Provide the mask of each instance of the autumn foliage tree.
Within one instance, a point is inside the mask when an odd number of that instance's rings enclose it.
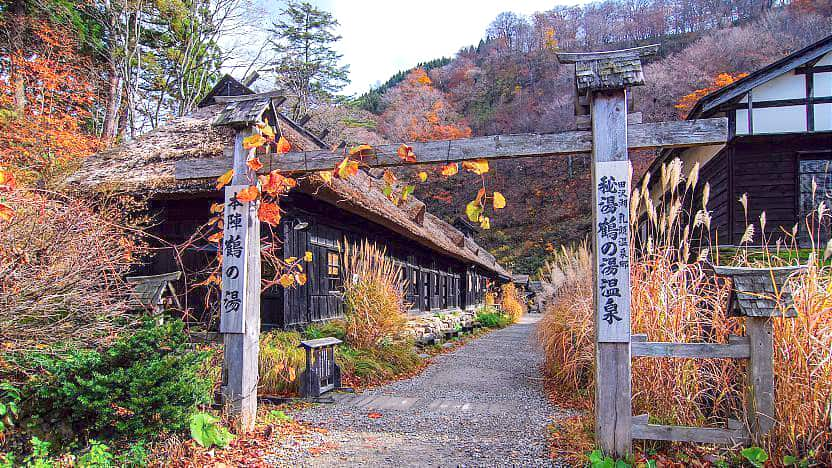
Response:
[[[422,141],[464,138],[470,137],[472,132],[461,117],[448,102],[442,92],[434,87],[431,79],[423,69],[412,70],[402,83],[384,95],[386,109],[381,118],[382,123],[380,129],[389,139],[403,141]]]
[[[77,45],[70,34],[61,27],[29,17],[11,15],[3,17],[0,29],[5,30],[0,58],[0,160],[13,167],[22,179],[38,179],[53,175],[73,160],[85,157],[98,149],[99,139],[89,131],[90,111],[95,96],[88,72],[90,64],[77,53]],[[9,22],[16,22],[13,28]]]
[[[685,118],[699,100],[703,97],[736,81],[748,75],[748,73],[740,73],[736,74],[726,73],[721,73],[714,77],[710,85],[704,88],[695,90],[681,97],[675,107],[679,112],[680,118]]]

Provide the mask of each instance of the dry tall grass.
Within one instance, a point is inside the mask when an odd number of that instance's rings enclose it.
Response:
[[[707,273],[708,248],[715,247],[709,237],[694,241],[692,233],[699,230],[707,235],[710,229],[710,216],[707,210],[708,186],[701,190],[701,200],[691,200],[699,173],[696,165],[685,178],[678,160],[662,167],[663,203],[658,207],[652,205],[644,186],[632,196],[634,214],[642,203],[649,220],[639,257],[632,260],[632,333],[646,333],[651,341],[698,342],[725,343],[729,334],[742,334],[742,320],[725,316],[729,289],[727,283]],[[809,273],[792,281],[798,318],[774,318],[776,407],[777,425],[762,443],[777,462],[786,454],[804,457],[814,452],[815,461],[832,464],[832,268],[810,260]],[[742,413],[744,365],[741,361],[722,359],[691,359],[635,358],[633,364],[633,411],[637,414],[647,412],[661,422],[697,426],[718,423]],[[546,370],[554,383],[566,391],[592,394],[594,357],[591,255],[587,244],[557,252],[548,266],[549,278],[558,293],[538,327],[537,336],[546,352]],[[754,224],[749,224],[743,244],[731,262],[742,265],[760,264],[761,258],[749,254],[754,232]],[[781,264],[784,258],[797,257],[779,242],[775,249],[763,248],[762,264]],[[765,219],[762,215],[758,232],[764,232]],[[828,216],[821,205],[816,217]],[[771,250],[778,250],[782,257],[775,258]],[[738,201],[747,207],[748,199]]]
[[[513,283],[508,283],[502,286],[500,298],[503,311],[508,317],[512,323],[516,323],[527,311],[527,307],[524,301],[516,287]]]
[[[404,299],[404,293],[407,285],[401,267],[386,255],[386,250],[366,241],[356,245],[346,243],[342,257],[345,268],[344,289],[346,340],[351,346],[364,349],[372,349],[382,344],[396,339],[404,329],[407,308]]]

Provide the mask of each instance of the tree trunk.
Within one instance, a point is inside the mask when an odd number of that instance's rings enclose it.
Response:
[[[107,148],[112,143],[116,135],[119,110],[121,98],[120,87],[121,81],[114,64],[111,63],[108,80],[108,92],[105,115],[103,124],[102,137],[102,141]]]
[[[14,111],[17,117],[22,117],[24,114],[26,106],[25,81],[24,76],[17,76],[14,80],[14,90],[13,105]]]

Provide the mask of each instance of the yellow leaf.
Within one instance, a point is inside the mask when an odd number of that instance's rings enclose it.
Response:
[[[505,207],[506,205],[506,201],[504,196],[499,192],[494,191],[493,196],[493,207],[496,209],[501,209]]]
[[[428,176],[427,172],[423,171],[422,171],[418,173],[418,176],[421,182],[426,182]]]
[[[213,214],[218,214],[223,212],[224,208],[224,204],[220,203],[214,203],[211,205],[210,212]]]
[[[288,274],[284,274],[280,277],[279,282],[284,288],[288,288],[294,284],[295,280],[293,276]]]
[[[276,152],[279,154],[283,154],[287,153],[291,151],[291,145],[285,137],[281,136],[278,141],[276,146]]]
[[[218,178],[216,187],[218,190],[230,183],[232,178],[234,174],[234,171],[235,170],[231,169]]]
[[[441,172],[442,175],[447,176],[452,176],[458,173],[458,167],[457,163],[451,163],[442,167]]]
[[[273,129],[270,125],[266,124],[261,124],[263,125],[258,125],[259,130],[260,128],[261,135],[262,135],[267,138],[273,139],[275,137],[275,133]]]
[[[487,160],[483,159],[479,159],[472,161],[467,161],[463,162],[463,168],[464,168],[479,175],[489,172],[489,165]]]
[[[298,285],[303,286],[307,281],[307,276],[304,274],[300,273],[296,273],[294,277]]]
[[[372,150],[371,146],[366,144],[362,144],[351,148],[349,151],[349,155],[354,156],[352,155],[360,154],[364,152]]]
[[[482,205],[476,200],[468,203],[466,207],[466,214],[471,222],[479,222],[483,211]]]
[[[488,217],[482,216],[481,218],[481,222],[480,224],[481,228],[486,230],[490,229],[490,220]]]
[[[311,251],[306,251],[304,257],[305,261],[308,262],[312,262],[313,260],[313,255]]]
[[[287,258],[285,261],[286,264],[291,264],[297,261],[297,257],[292,256],[292,257]]]
[[[254,134],[243,139],[243,148],[248,150],[259,147],[266,143],[266,139],[262,135],[258,134]]]

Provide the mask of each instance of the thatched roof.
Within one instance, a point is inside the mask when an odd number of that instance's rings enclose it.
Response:
[[[214,192],[215,179],[178,181],[175,176],[175,161],[197,158],[231,158],[234,132],[229,128],[212,126],[212,122],[225,108],[225,104],[211,104],[185,117],[178,118],[128,143],[105,150],[88,158],[69,181],[82,191],[140,193],[154,197],[169,197],[177,194]],[[434,251],[481,267],[509,279],[510,274],[489,253],[448,223],[425,211],[423,203],[414,197],[396,207],[382,192],[383,182],[362,170],[355,176],[347,180],[334,179],[328,185],[316,176],[306,178],[299,188],[316,198],[381,225]],[[278,113],[276,129],[298,150],[324,149],[320,139],[283,115]]]

